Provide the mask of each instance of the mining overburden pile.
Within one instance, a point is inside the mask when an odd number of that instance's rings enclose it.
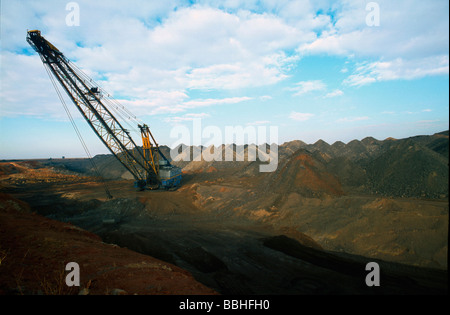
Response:
[[[367,184],[371,191],[383,195],[401,197],[422,197],[436,199],[448,198],[448,158],[428,148],[413,141],[405,141],[393,146],[388,150],[377,157],[367,166]]]

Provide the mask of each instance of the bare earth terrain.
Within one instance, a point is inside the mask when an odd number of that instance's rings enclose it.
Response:
[[[309,146],[299,141],[280,145],[280,159],[277,171],[270,173],[258,173],[258,162],[177,162],[184,170],[183,186],[175,191],[136,191],[127,173],[109,156],[96,156],[96,163],[103,166],[102,171],[108,188],[114,198],[107,200],[104,186],[101,181],[93,177],[87,160],[71,159],[28,161],[5,161],[0,163],[0,294],[183,294],[447,294],[448,218],[448,132],[439,134],[398,140],[380,141],[370,138],[348,144],[319,142]],[[64,265],[74,260],[80,265],[81,287],[66,287]],[[366,264],[372,261],[378,262],[381,270],[381,287],[369,287],[365,285]]]

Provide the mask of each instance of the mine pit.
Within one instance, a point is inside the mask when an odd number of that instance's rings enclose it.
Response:
[[[242,175],[239,164],[222,168],[216,164],[216,173],[207,172],[212,168],[203,168],[204,172],[185,172],[183,185],[175,191],[138,191],[117,166],[106,168],[110,173],[104,173],[105,182],[113,198],[107,198],[103,184],[89,172],[87,160],[78,159],[0,162],[2,226],[9,227],[8,233],[20,234],[20,229],[14,232],[15,214],[41,216],[51,221],[42,226],[28,227],[32,236],[44,233],[43,240],[35,237],[39,256],[56,258],[58,251],[65,261],[73,248],[82,253],[72,259],[86,259],[81,269],[92,268],[104,249],[91,249],[87,243],[71,244],[70,238],[57,244],[55,237],[44,236],[52,230],[90,233],[109,249],[125,250],[156,260],[158,264],[167,264],[167,270],[178,268],[186,273],[201,294],[328,294],[438,294],[447,292],[447,241],[448,199],[387,196],[350,186],[322,161],[314,159],[310,152],[294,152],[281,160],[281,167],[276,173],[263,176],[257,173]],[[6,256],[1,265],[12,273],[8,279],[3,272],[1,290],[7,294],[42,293],[42,280],[19,277],[21,271],[12,265],[14,246],[7,234],[2,234],[1,252]],[[120,289],[129,294],[176,294],[184,290],[160,275],[159,280],[173,287],[167,288],[162,285],[135,286],[137,275],[122,275]],[[110,294],[103,287],[110,278],[100,278],[98,265],[84,280],[84,288],[91,294]],[[382,271],[383,285],[375,290],[365,285],[365,264],[377,261]],[[332,177],[341,187],[330,188],[322,182]],[[144,266],[139,260],[125,261],[123,266]],[[284,182],[269,190],[267,185],[281,177]],[[17,253],[24,262],[33,250]],[[45,251],[50,244],[58,250]],[[117,269],[113,260],[111,272]],[[90,286],[97,282],[97,289]],[[297,165],[304,160],[307,164]]]

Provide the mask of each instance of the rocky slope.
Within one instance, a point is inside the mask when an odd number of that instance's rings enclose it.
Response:
[[[135,294],[194,295],[217,294],[215,291],[197,282],[190,273],[169,263],[111,244],[104,243],[99,236],[68,223],[52,220],[31,212],[28,204],[4,193],[0,193],[0,295],[7,294],[39,294],[52,295],[71,294],[116,295]],[[64,281],[68,272],[64,268],[68,262],[77,262],[80,267],[80,287],[68,287]]]

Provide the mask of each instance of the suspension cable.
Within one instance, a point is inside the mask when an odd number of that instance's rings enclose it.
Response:
[[[77,135],[85,151],[97,177],[100,179],[103,185],[108,199],[112,199],[113,197],[110,192],[104,179],[101,175],[95,162],[93,159],[87,146],[68,108],[55,81],[48,68],[51,65],[47,65],[49,66],[44,67],[50,79],[65,110]]]
[[[118,116],[130,127],[130,129],[136,132],[140,132],[132,125],[127,120],[132,121],[139,125],[143,123],[128,109],[112,97],[111,97],[109,93],[99,86],[93,79],[88,76],[74,63],[69,60],[70,65],[74,70],[78,76],[84,80],[86,84],[97,87],[102,93],[104,101],[103,102],[104,105],[108,105],[108,108],[112,110]]]

